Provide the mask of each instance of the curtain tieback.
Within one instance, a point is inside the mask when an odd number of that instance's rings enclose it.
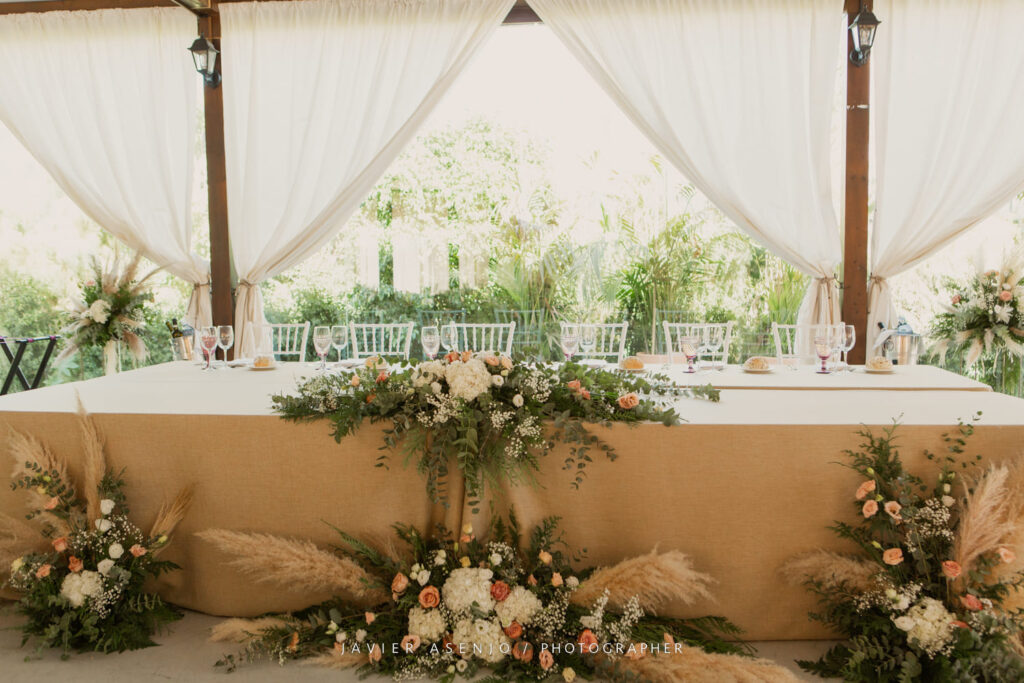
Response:
[[[869,279],[869,284],[876,286],[881,287],[885,285],[888,279],[883,276],[872,275]]]

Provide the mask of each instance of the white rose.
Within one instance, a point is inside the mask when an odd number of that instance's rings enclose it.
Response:
[[[96,528],[102,533],[109,531],[112,526],[112,524],[109,520],[105,519],[96,519],[95,524]]]
[[[504,378],[500,375],[493,375],[492,378],[492,384],[497,387],[503,386],[504,382]]]
[[[520,394],[516,394],[512,400],[513,405],[517,408],[521,408],[524,403],[524,397]]]
[[[360,629],[356,631],[355,637],[357,641],[361,643],[366,639],[367,633],[365,629]]]
[[[110,571],[114,566],[114,561],[110,559],[104,559],[97,564],[97,569],[101,575],[106,576],[108,575]]]
[[[944,484],[943,487],[943,492],[947,494],[951,492],[951,486],[948,484]]]
[[[347,638],[347,634],[343,631],[339,631],[335,636],[336,642],[340,643],[344,643]]]
[[[948,495],[944,495],[941,499],[942,504],[947,507],[951,507],[955,504],[955,499]]]
[[[421,570],[418,574],[416,578],[417,582],[422,586],[426,585],[430,579],[430,571],[426,570]]]
[[[578,578],[574,576],[571,576],[566,579],[566,586],[572,589],[578,588],[580,582]]]
[[[430,384],[431,389],[434,394],[440,394],[442,390],[442,385],[438,382],[435,381]]]
[[[908,609],[910,603],[908,597],[902,597],[894,606],[895,610],[902,611]]]
[[[23,567],[25,563],[23,557],[17,557],[11,564],[11,573],[12,575],[17,572]]]
[[[905,615],[894,619],[893,621],[896,626],[900,629],[908,632],[913,629],[915,624],[915,620],[911,617]]]
[[[109,557],[115,560],[123,556],[124,552],[124,547],[119,543],[113,543],[109,548],[108,553]]]
[[[411,574],[414,575],[418,574],[423,568],[420,564],[417,563],[412,565],[411,570]]]
[[[445,564],[446,560],[446,553],[444,550],[440,550],[435,554],[434,564],[437,566],[441,566]]]
[[[494,553],[489,558],[492,565],[497,566],[501,564],[503,558],[500,554]]]
[[[460,673],[465,672],[468,667],[468,663],[465,659],[461,659],[455,663],[456,670]]]
[[[104,499],[100,501],[100,507],[101,513],[105,516],[110,514],[113,510],[115,506],[115,502],[110,499]]]

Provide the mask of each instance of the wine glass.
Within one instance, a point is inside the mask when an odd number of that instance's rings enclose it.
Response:
[[[827,367],[827,362],[833,353],[833,345],[828,333],[814,337],[814,343],[815,351],[817,356],[821,361],[821,367],[817,374],[831,374]]]
[[[213,326],[205,326],[201,328],[200,337],[201,348],[207,361],[203,369],[206,370],[214,370],[215,368],[212,364],[213,356],[218,344],[218,328]]]
[[[332,343],[332,337],[331,328],[327,326],[318,326],[314,328],[313,337],[314,348],[320,359],[320,364],[317,370],[322,372],[326,370],[326,357]]]
[[[721,352],[724,342],[724,330],[720,327],[706,327],[705,332],[704,347],[711,359],[711,365],[713,369],[724,370],[725,366],[724,356],[719,364],[715,357]]]
[[[440,334],[440,342],[446,352],[457,351],[458,345],[458,329],[454,323],[449,323],[441,327]]]
[[[566,362],[570,362],[580,346],[580,329],[578,325],[572,324],[566,324],[561,327],[560,343],[563,353],[566,358]]]
[[[437,326],[426,326],[421,329],[421,342],[424,353],[430,360],[433,360],[438,352],[441,341],[441,336]]]
[[[334,347],[338,354],[338,361],[341,362],[342,351],[348,346],[348,327],[343,325],[331,327],[331,345]]]
[[[699,339],[696,336],[689,335],[680,337],[679,342],[679,350],[685,357],[688,364],[687,373],[695,373],[696,371],[694,364],[698,356]]]
[[[232,325],[222,325],[218,327],[218,346],[223,352],[222,368],[227,366],[227,351],[233,346],[234,340],[234,333]]]
[[[852,371],[848,363],[848,353],[855,346],[856,338],[856,329],[854,325],[845,324],[841,326],[841,348],[843,355],[843,366],[845,370]]]
[[[597,327],[594,325],[583,325],[580,329],[580,335],[579,346],[582,354],[586,356],[591,354],[597,346]]]

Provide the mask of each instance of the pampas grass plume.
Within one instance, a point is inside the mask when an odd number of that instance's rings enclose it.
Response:
[[[103,440],[99,433],[91,416],[86,412],[80,397],[76,393],[79,421],[82,436],[83,456],[83,478],[81,490],[86,503],[87,519],[90,523],[101,517],[99,486],[106,472],[106,463]]]
[[[193,500],[194,490],[192,486],[187,486],[179,492],[173,501],[163,504],[160,509],[149,534],[150,538],[157,538],[162,535],[171,536],[178,523],[183,519]]]
[[[267,629],[282,627],[288,623],[286,619],[275,617],[262,617],[253,619],[233,618],[224,620],[212,627],[209,639],[212,642],[228,642],[244,644],[261,634],[261,632]]]
[[[617,662],[620,670],[631,672],[641,679],[657,683],[677,683],[683,681],[690,683],[786,683],[798,681],[795,675],[784,668],[768,660],[751,658],[735,655],[707,653],[697,647],[683,646],[681,652],[646,657],[636,660],[621,657]]]
[[[865,592],[872,588],[872,578],[876,570],[872,563],[826,550],[816,550],[796,557],[785,563],[780,570],[788,582],[794,585],[800,585],[808,579],[814,580],[831,589],[843,584],[856,591]]]
[[[573,594],[571,600],[576,605],[590,605],[607,590],[609,594],[609,606],[620,608],[636,595],[641,606],[650,613],[667,601],[678,600],[688,605],[699,599],[712,599],[707,586],[714,580],[709,576],[693,569],[691,559],[678,550],[659,554],[655,549],[649,554],[625,560],[614,566],[596,570]]]

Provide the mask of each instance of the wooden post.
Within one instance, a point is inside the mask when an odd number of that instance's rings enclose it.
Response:
[[[842,315],[845,323],[855,325],[857,342],[849,357],[851,365],[865,362],[866,350],[875,335],[867,329],[868,303],[868,204],[870,60],[863,66],[854,66],[847,57],[847,90],[845,174],[845,206]],[[848,20],[852,20],[859,10],[859,0],[847,0],[846,9]],[[852,38],[848,35],[848,53],[852,48]],[[872,0],[867,0],[867,7],[871,8]]]
[[[227,203],[224,137],[223,88],[204,86],[206,151],[208,178],[208,195],[211,267],[212,312],[214,325],[233,325],[233,295]],[[219,51],[220,48],[220,22],[218,13],[198,17],[199,32],[210,40]],[[221,72],[221,60],[218,56],[216,70]]]

